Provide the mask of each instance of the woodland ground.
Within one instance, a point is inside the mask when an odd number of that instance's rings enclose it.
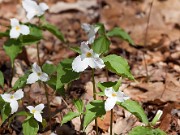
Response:
[[[109,30],[116,26],[123,28],[128,32],[134,41],[136,46],[132,46],[127,43],[115,38],[113,40],[110,53],[114,53],[127,59],[131,68],[132,73],[137,81],[124,80],[123,83],[124,92],[134,100],[140,102],[148,115],[148,119],[152,119],[158,109],[163,110],[163,114],[159,124],[157,126],[161,129],[167,132],[168,135],[180,135],[180,60],[180,0],[154,0],[149,22],[147,22],[152,0],[43,0],[48,4],[50,8],[46,15],[47,20],[58,27],[70,44],[64,44],[47,32],[45,40],[41,42],[40,56],[43,62],[48,61],[57,64],[65,58],[70,58],[77,55],[66,46],[79,46],[80,42],[87,39],[86,35],[81,28],[81,23],[88,23],[93,24],[100,22],[104,24],[107,30]],[[49,89],[53,122],[52,127],[58,134],[69,135],[75,134],[80,128],[80,122],[78,118],[73,120],[69,123],[62,126],[58,125],[61,121],[63,115],[68,112],[68,108],[61,100],[59,95],[52,94],[52,90]],[[67,97],[65,99],[71,108],[74,109],[71,98],[80,98],[84,100],[88,100],[92,99],[92,94],[91,71],[87,70],[82,74],[80,79],[74,82],[71,87],[67,91]],[[0,31],[5,31],[4,25],[9,25],[9,19],[15,17],[25,22],[25,13],[20,4],[20,0],[0,0]],[[141,124],[136,118],[126,111],[119,107],[115,107],[114,116],[114,122],[113,131],[118,134],[126,135],[129,130],[133,127]],[[37,61],[36,50],[36,46],[27,46],[15,62],[15,67],[16,73],[13,79],[13,84],[19,76],[23,75],[25,70],[28,69],[33,62]],[[26,96],[24,104],[42,103],[46,103],[44,90],[35,84],[30,87],[25,88]],[[5,53],[2,47],[5,39],[0,39],[0,70],[5,74],[6,91],[9,86],[11,70],[9,57]],[[103,135],[109,135],[108,131],[110,118],[110,114],[108,111],[104,120],[98,119],[99,130],[100,128]],[[0,134],[5,129],[8,135],[16,135],[21,128],[19,123],[21,123],[21,119],[18,119],[9,129],[5,128],[0,128]],[[106,81],[105,71],[96,71],[96,82],[101,81]],[[95,132],[93,128],[93,123],[87,128],[87,133],[91,135]],[[116,75],[109,73],[110,80],[114,81],[118,79]],[[48,135],[52,132],[48,130],[41,135]],[[46,111],[44,111],[44,117],[46,118]],[[147,36],[146,37],[147,24],[148,26]],[[0,89],[0,93],[2,93],[3,89]]]

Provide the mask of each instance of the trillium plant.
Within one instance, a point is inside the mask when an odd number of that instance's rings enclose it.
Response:
[[[44,104],[40,104],[34,107],[32,106],[27,106],[27,107],[29,110],[31,114],[33,114],[34,117],[37,121],[42,122],[42,114],[41,116],[42,111],[44,108]]]
[[[77,57],[73,58],[67,58],[63,60],[56,65],[53,64],[43,63],[39,55],[39,49],[40,41],[44,41],[43,32],[48,31],[64,44],[67,43],[61,31],[54,25],[47,22],[44,14],[49,8],[46,3],[38,3],[33,0],[22,0],[22,7],[26,12],[27,23],[23,23],[15,18],[10,19],[11,26],[4,32],[0,32],[0,38],[6,37],[7,41],[3,45],[4,50],[9,57],[12,67],[12,77],[15,75],[14,62],[17,57],[27,45],[31,45],[35,44],[37,48],[37,61],[33,63],[31,67],[11,86],[11,83],[5,85],[3,73],[0,70],[0,87],[2,87],[4,93],[0,95],[1,116],[0,126],[9,128],[11,123],[21,116],[25,116],[23,120],[21,120],[22,128],[21,134],[28,135],[36,135],[40,132],[44,132],[48,129],[52,130],[52,134],[56,134],[52,127],[56,125],[60,126],[79,116],[81,124],[78,134],[82,133],[85,134],[88,126],[91,122],[95,122],[94,128],[96,131],[96,135],[100,134],[97,118],[100,117],[103,119],[103,117],[109,110],[111,114],[110,127],[110,135],[113,133],[113,110],[115,106],[123,108],[133,114],[142,122],[144,126],[138,126],[132,129],[129,134],[132,135],[140,135],[140,131],[149,131],[161,135],[165,135],[165,133],[159,129],[155,128],[163,112],[159,110],[154,118],[150,123],[141,105],[135,101],[131,100],[131,97],[124,93],[121,87],[122,79],[112,82],[108,81],[108,73],[110,72],[122,78],[126,78],[133,81],[135,80],[130,70],[127,60],[120,56],[110,53],[109,49],[111,44],[111,37],[117,37],[127,42],[131,45],[134,45],[133,41],[127,33],[123,29],[116,27],[111,30],[107,31],[102,23],[92,24],[82,23],[81,27],[84,31],[84,34],[87,35],[87,40],[81,42],[81,44],[74,47],[67,48],[77,53]],[[61,121],[54,124],[52,110],[50,105],[52,101],[49,94],[49,89],[53,89],[55,94],[62,96],[64,103],[68,106],[66,102],[67,93],[66,91],[72,82],[80,78],[80,74],[82,74],[86,71],[91,71],[91,79],[93,86],[93,97],[89,100],[85,102],[80,99],[73,99],[72,101],[77,111],[71,110],[65,114],[60,114],[63,116]],[[45,90],[46,101],[32,103],[34,102],[27,101],[27,90],[24,89],[36,83]],[[97,70],[104,74],[106,74],[107,82],[96,82],[95,77]],[[35,18],[38,19],[37,23],[28,22]],[[55,112],[61,113],[60,109]]]
[[[36,64],[38,63],[34,63],[32,66],[32,73],[28,76],[26,84],[27,83],[28,84],[32,84],[39,80],[45,82],[47,82],[49,79],[48,74],[47,74],[43,72],[42,72],[41,68]]]
[[[72,69],[76,72],[81,72],[88,68],[89,65],[91,68],[98,69],[98,68],[100,69],[104,67],[105,66],[103,61],[100,57],[99,59],[99,54],[94,53],[92,49],[89,48],[88,43],[89,42],[82,42],[81,45],[80,50],[81,48],[81,55],[78,56],[73,60],[72,65]]]
[[[23,0],[22,3],[23,8],[24,8],[27,13],[26,18],[27,16],[28,20],[31,20],[33,17],[38,16],[39,16],[39,17],[43,15],[45,11],[49,8],[47,4],[45,3],[41,3],[37,4],[35,1],[31,0]]]
[[[115,106],[116,102],[123,102],[128,99],[129,99],[129,97],[125,95],[122,91],[116,91],[118,92],[114,91],[114,90],[111,86],[110,88],[106,88],[105,91],[104,90],[106,96],[108,97],[106,101],[105,102],[105,109],[106,111],[110,111]]]
[[[29,27],[25,25],[20,25],[18,20],[15,18],[14,18],[10,20],[11,22],[10,39],[11,38],[17,38],[21,35],[20,34],[24,35],[28,35],[30,32]]]

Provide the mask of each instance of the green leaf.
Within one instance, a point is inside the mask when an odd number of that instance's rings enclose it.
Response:
[[[127,60],[121,57],[122,56],[113,55],[109,55],[105,57],[104,56],[103,60],[105,64],[107,69],[112,72],[117,74],[118,75],[126,77],[132,80],[134,80],[134,78],[130,71],[130,68],[127,61],[125,61]]]
[[[138,126],[134,128],[133,127],[132,131],[130,131],[128,135],[165,135],[167,134],[163,131],[157,128],[158,129],[152,129],[148,127]]]
[[[37,135],[38,129],[39,131],[39,126],[37,121],[32,117],[31,118],[27,120],[22,124],[23,130],[23,134],[26,135]]]
[[[22,88],[26,85],[27,79],[30,73],[28,71],[27,73],[20,77],[19,78],[15,83],[12,89],[15,90]]]
[[[109,50],[109,46],[111,42],[109,40],[105,35],[101,35],[103,36],[99,36],[97,39],[96,38],[92,47],[94,51],[95,52],[99,54],[104,53],[105,53]]]
[[[105,109],[104,108],[104,101],[100,100],[96,100],[92,101],[86,105],[86,112],[84,117],[83,128],[83,129],[87,129],[86,128],[95,118],[100,117],[106,113]]]
[[[128,42],[132,45],[134,45],[134,43],[130,36],[129,36],[127,32],[126,32],[122,29],[118,27],[116,27],[114,28],[107,33],[107,36],[110,37],[118,37]]]
[[[105,30],[104,24],[100,23],[98,23],[94,26],[97,27],[99,27],[98,32],[100,35],[105,35],[106,31]]]
[[[95,93],[96,95],[101,96],[105,96],[104,92],[99,92]]]
[[[43,37],[42,32],[42,31],[38,26],[31,24],[27,23],[29,24],[27,24],[30,30],[30,34],[26,35],[22,35],[20,36],[20,40],[23,46],[24,45],[29,45],[38,43]]]
[[[115,86],[117,82],[106,82],[100,83],[100,81],[97,85],[97,88],[98,86],[101,90],[102,91],[104,92],[105,89],[111,87]]]
[[[74,60],[70,59],[66,59],[62,61],[58,64],[57,69],[57,75],[56,90],[60,92],[60,93],[64,93],[61,91],[59,90],[63,90],[64,85],[69,83],[74,80],[78,79],[80,75],[79,73],[73,71],[72,68],[72,61]]]
[[[80,99],[76,99],[78,100],[74,100],[74,104],[79,113],[83,113],[84,105],[82,100]]]
[[[0,105],[1,107],[4,106],[5,102],[2,98],[0,94]]]
[[[42,119],[42,123],[41,123],[43,127],[43,130],[46,128],[48,123],[47,122],[45,119]]]
[[[9,37],[9,30],[8,30],[4,32],[0,32],[0,38],[5,37]]]
[[[18,112],[14,115],[19,116],[28,116],[28,113],[25,111],[20,111],[22,112]]]
[[[118,104],[127,110],[131,113],[133,114],[138,118],[145,124],[147,125],[149,122],[147,117],[143,109],[137,102],[130,100],[124,100],[126,101],[119,103],[121,102],[117,102],[117,104]]]
[[[50,79],[47,83],[51,88],[56,89],[57,76],[55,75],[51,75]]]
[[[122,84],[122,79],[121,77],[113,87],[113,89],[117,92]]]
[[[47,73],[49,75],[54,74],[52,73],[56,72],[57,67],[55,65],[46,63],[44,64],[43,64],[42,68],[43,72]]]
[[[72,120],[74,118],[78,117],[80,114],[76,112],[71,112],[71,111],[67,113],[63,118],[61,124],[62,126],[64,123],[68,123],[67,122]]]
[[[2,119],[2,123],[8,118],[11,113],[11,108],[9,103],[5,103],[5,104],[1,110]]]
[[[43,29],[47,30],[57,37],[59,39],[64,42],[65,42],[64,36],[63,35],[58,29],[55,25],[50,24],[46,22],[46,24],[45,22],[42,26]]]
[[[11,63],[13,63],[15,59],[18,55],[19,54],[22,52],[22,48],[21,44],[19,40],[11,39],[10,39],[6,41],[3,47],[6,53],[10,58],[11,59]]]
[[[81,54],[81,51],[79,47],[70,47],[71,50],[80,54]]]
[[[117,80],[119,81],[111,82],[106,82],[100,83],[100,82],[97,84],[97,88],[98,86],[101,90],[102,92],[103,90],[103,93],[106,88],[113,87],[114,90],[117,91],[118,91],[120,86],[121,86],[121,79]]]
[[[4,85],[4,77],[2,72],[0,70],[0,86],[3,87]]]

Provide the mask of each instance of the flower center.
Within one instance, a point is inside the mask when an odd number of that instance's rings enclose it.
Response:
[[[112,96],[115,97],[118,95],[116,93],[112,93]]]
[[[33,115],[36,111],[34,108],[32,111]]]
[[[17,26],[14,28],[18,31],[21,29],[19,28],[21,27]]]
[[[40,72],[38,72],[37,75],[40,76],[43,74]]]
[[[14,95],[12,95],[11,94],[10,99],[14,99]]]
[[[93,55],[89,52],[87,52],[86,55],[86,57],[91,57]]]

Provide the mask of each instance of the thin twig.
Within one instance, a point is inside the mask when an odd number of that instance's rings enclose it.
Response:
[[[152,0],[150,7],[150,9],[147,20],[147,24],[145,33],[144,42],[144,47],[146,47],[147,43],[147,37],[149,28],[150,18],[151,13],[154,1],[155,0]],[[149,75],[147,65],[147,63],[145,59],[145,55],[143,51],[143,59],[145,66],[146,74],[146,78],[148,82],[149,79]]]
[[[167,70],[165,69],[166,72],[164,80],[166,81],[164,81],[165,85],[164,83],[164,89],[160,97],[160,100],[162,98],[165,92],[167,85],[166,87],[167,83],[166,80],[167,82]]]

